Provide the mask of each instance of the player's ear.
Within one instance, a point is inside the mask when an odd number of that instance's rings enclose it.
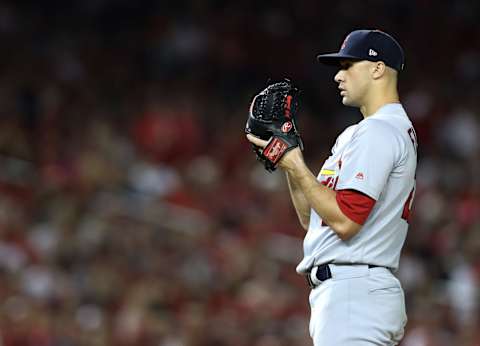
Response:
[[[373,79],[377,79],[381,77],[385,74],[386,70],[386,66],[384,62],[380,61],[377,61],[372,64],[372,71],[371,69]]]

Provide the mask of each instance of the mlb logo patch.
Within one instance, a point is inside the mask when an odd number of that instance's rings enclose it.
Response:
[[[360,172],[356,174],[355,178],[359,180],[364,180],[364,174],[361,172]]]

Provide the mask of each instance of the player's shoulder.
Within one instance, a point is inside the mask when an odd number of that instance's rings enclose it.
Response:
[[[387,137],[398,133],[398,130],[393,122],[387,119],[383,118],[366,118],[359,123],[355,130],[355,134],[358,135],[367,134],[368,136],[377,135],[383,137]]]
[[[362,125],[373,129],[382,130],[392,133],[396,133],[403,132],[403,130],[412,127],[412,124],[405,110],[401,104],[388,104],[380,108],[376,113],[362,121]]]
[[[379,149],[390,150],[393,152],[403,152],[406,145],[406,137],[408,133],[405,128],[406,124],[399,124],[395,121],[392,121],[386,117],[373,117],[371,118],[367,118],[361,121],[356,128],[352,138],[354,140],[362,143],[366,143]]]
[[[412,127],[412,124],[408,116],[404,111],[402,112],[398,111],[393,113],[381,113],[368,117],[361,121],[358,125],[357,131],[360,130],[372,132],[378,132],[385,135],[392,136],[392,135],[397,136],[403,136],[405,131]]]

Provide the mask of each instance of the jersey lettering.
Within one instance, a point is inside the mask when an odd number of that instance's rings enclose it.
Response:
[[[327,179],[320,182],[323,185],[332,190],[335,190],[336,188],[337,182],[338,184],[338,178],[339,178],[338,176],[334,178],[332,177],[328,177]]]

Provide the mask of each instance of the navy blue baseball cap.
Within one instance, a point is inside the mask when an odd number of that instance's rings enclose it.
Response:
[[[338,53],[322,54],[317,56],[317,61],[330,65],[338,65],[340,60],[344,59],[376,61],[382,61],[388,66],[398,71],[403,70],[405,58],[403,49],[400,45],[391,35],[379,30],[356,30],[347,35]]]

